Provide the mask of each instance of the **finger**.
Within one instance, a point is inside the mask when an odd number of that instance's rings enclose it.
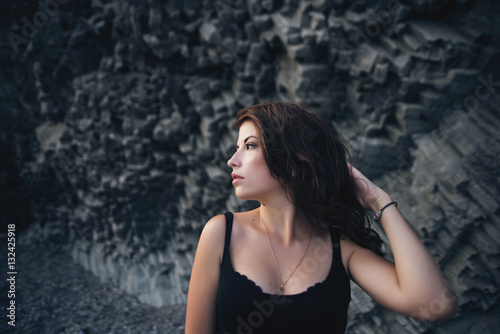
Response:
[[[356,168],[351,164],[348,162],[347,162],[350,172],[354,179],[355,178],[364,178],[364,175]]]
[[[354,177],[355,170],[356,172],[357,170],[348,160],[347,162],[347,166],[348,164],[349,171],[351,175],[352,176]]]

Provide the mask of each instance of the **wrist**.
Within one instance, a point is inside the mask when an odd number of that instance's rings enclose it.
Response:
[[[379,196],[372,204],[370,207],[370,210],[375,213],[380,210],[386,205],[392,202],[391,197],[386,193],[385,192]]]

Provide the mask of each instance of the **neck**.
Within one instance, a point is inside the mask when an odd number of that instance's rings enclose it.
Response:
[[[304,217],[296,208],[293,204],[289,203],[288,205],[272,205],[268,204],[260,206],[260,215],[267,228],[269,234],[274,236],[273,239],[277,240],[286,246],[297,240],[300,240],[309,238],[311,231],[311,227]]]

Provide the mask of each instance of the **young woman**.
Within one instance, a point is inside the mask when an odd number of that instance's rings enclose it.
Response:
[[[344,333],[347,321],[347,310],[350,299],[350,280],[354,281],[380,304],[402,314],[429,321],[447,319],[457,310],[456,298],[430,254],[401,215],[390,196],[347,162],[345,146],[318,116],[293,103],[266,103],[243,109],[237,115],[236,125],[239,129],[236,151],[227,163],[232,169],[233,186],[239,199],[260,201],[260,207],[250,211],[216,216],[209,220],[202,232],[193,266],[187,302],[186,334],[218,333]],[[375,212],[387,236],[394,255],[394,263],[382,258],[381,238],[371,229],[365,209]]]

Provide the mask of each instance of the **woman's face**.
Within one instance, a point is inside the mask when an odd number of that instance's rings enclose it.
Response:
[[[240,127],[239,131],[239,135],[234,155],[228,160],[228,164],[233,170],[232,176],[236,194],[237,197],[243,200],[256,200],[262,202],[274,194],[278,191],[282,191],[282,188],[277,179],[272,176],[265,161],[262,149],[259,144],[258,133],[252,121],[244,121]]]

